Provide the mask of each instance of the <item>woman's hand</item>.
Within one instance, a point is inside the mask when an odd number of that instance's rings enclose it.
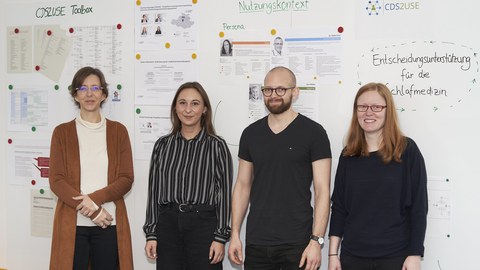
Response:
[[[420,260],[421,262],[421,257],[419,256],[408,256],[404,262],[402,269],[403,270],[420,270],[420,264],[421,266]]]
[[[90,217],[94,212],[98,210],[98,206],[93,202],[88,195],[79,195],[81,196],[71,197],[75,200],[83,200],[80,203],[76,208],[76,210],[80,212],[83,215],[87,217]]]
[[[340,260],[338,256],[339,255],[328,256],[329,260],[328,265],[328,270],[342,270]]]
[[[224,257],[225,247],[225,245],[219,242],[213,241],[210,247],[209,258],[211,262],[211,264],[216,264],[222,261]]]
[[[106,228],[112,224],[113,218],[104,207],[102,209],[98,215],[92,221],[98,226],[105,229]]]
[[[157,257],[157,241],[155,240],[148,240],[145,246],[145,250],[146,254],[149,259],[156,259]]]

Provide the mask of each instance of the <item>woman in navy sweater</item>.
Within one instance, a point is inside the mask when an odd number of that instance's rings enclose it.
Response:
[[[361,87],[357,93],[353,107],[353,114],[345,146],[339,159],[332,198],[332,210],[330,226],[329,270],[371,269],[386,270],[420,270],[420,259],[424,252],[423,244],[425,235],[428,203],[426,186],[427,178],[424,160],[419,149],[413,140],[404,136],[400,131],[395,107],[391,93],[385,85],[378,83],[370,83]],[[341,243],[341,254],[338,252]]]

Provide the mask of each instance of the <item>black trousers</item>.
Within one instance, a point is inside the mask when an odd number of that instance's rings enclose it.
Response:
[[[301,268],[298,267],[304,250],[308,244],[308,243],[300,245],[288,244],[269,246],[247,244],[245,250],[245,270],[296,270],[305,268],[306,264]]]
[[[73,270],[84,270],[88,269],[89,262],[90,260],[91,270],[118,270],[119,263],[118,252],[117,239],[116,226],[109,226],[104,229],[97,226],[93,227],[81,226],[77,226],[76,231],[74,261]]]
[[[400,256],[385,258],[363,258],[349,255],[345,254],[341,254],[340,258],[342,270],[401,270],[404,262],[407,256]]]
[[[210,264],[209,253],[210,247],[214,238],[214,232],[216,228],[216,213],[213,207],[208,211],[200,211],[180,212],[177,206],[164,206],[160,208],[157,226],[157,270],[209,270],[213,269],[218,270],[222,270],[222,262],[215,264]]]

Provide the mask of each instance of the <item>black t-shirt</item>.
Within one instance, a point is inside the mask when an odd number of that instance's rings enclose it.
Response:
[[[247,244],[268,245],[303,243],[307,242],[312,231],[313,211],[311,204],[311,193],[310,189],[313,177],[312,162],[326,158],[331,158],[330,144],[325,129],[319,124],[304,116],[299,114],[290,125],[278,134],[273,133],[268,125],[268,117],[260,119],[245,129],[240,139],[239,158],[253,163],[254,177],[250,197],[250,211],[247,221],[246,240]]]

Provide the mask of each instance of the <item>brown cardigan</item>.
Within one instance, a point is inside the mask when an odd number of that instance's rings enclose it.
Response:
[[[71,198],[80,195],[80,166],[79,147],[75,120],[56,126],[52,136],[50,152],[50,160],[49,181],[51,189],[58,197],[54,220],[50,264],[50,270],[73,269],[73,263],[76,229],[77,215],[76,206],[82,201],[76,201]],[[133,269],[133,262],[130,230],[126,207],[123,197],[131,188],[134,179],[131,146],[127,130],[122,124],[107,119],[106,124],[107,149],[108,161],[108,186],[87,195],[99,206],[106,202],[114,201],[116,208],[115,212],[120,270],[126,270]],[[91,216],[95,217],[100,210]]]

